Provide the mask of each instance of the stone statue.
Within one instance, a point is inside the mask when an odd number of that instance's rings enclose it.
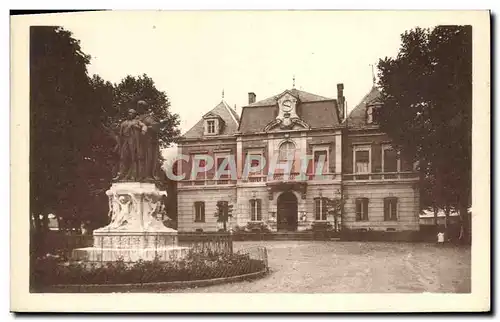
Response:
[[[158,170],[159,172],[159,156],[160,152],[159,145],[159,134],[162,124],[157,120],[149,106],[145,101],[138,101],[138,109],[143,112],[138,118],[138,119],[142,126],[142,132],[140,148],[141,148],[139,161],[140,167],[140,174],[139,181],[144,182],[152,182],[159,181]]]
[[[140,167],[141,137],[143,135],[141,132],[144,125],[139,121],[137,113],[133,108],[128,111],[128,118],[120,124],[119,133],[117,139],[118,143],[117,147],[119,156],[119,171],[114,180],[117,181],[138,181],[140,172]]]
[[[159,132],[163,123],[158,122],[148,105],[144,100],[137,103],[137,110],[141,112],[140,116],[135,109],[130,109],[126,120],[121,123],[117,138],[118,144],[117,148],[119,156],[119,172],[113,181],[124,182],[148,182],[153,183],[159,181],[159,177],[158,173],[160,168],[158,160],[160,151],[159,148]]]

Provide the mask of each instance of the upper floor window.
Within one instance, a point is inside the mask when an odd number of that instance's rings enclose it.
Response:
[[[372,124],[373,122],[373,108],[372,106],[368,106],[367,109],[367,122],[368,124]]]
[[[353,151],[354,155],[353,159],[354,163],[354,173],[361,174],[367,174],[371,172],[371,147],[369,146],[354,146]]]
[[[367,107],[367,124],[375,124],[379,123],[379,107],[376,105],[371,105]]]
[[[398,205],[397,198],[395,197],[386,197],[388,198],[384,198],[384,220],[387,221],[397,221],[398,217]]]
[[[223,123],[223,122],[218,116],[214,115],[209,115],[204,117],[204,135],[218,135],[221,130]]]
[[[393,149],[390,145],[383,145],[382,148],[382,168],[384,173],[392,173],[399,172],[400,170],[400,161],[399,156],[397,151]],[[386,178],[394,177],[397,175],[395,174],[388,174],[383,176]]]
[[[216,162],[216,177],[222,179],[231,177],[229,172],[230,168],[229,164],[230,158],[229,160],[229,155],[225,154],[218,154],[215,156]]]
[[[194,156],[192,162],[193,162],[192,173],[192,180],[205,180],[207,179],[207,175],[208,169],[206,169],[206,155],[200,154]],[[203,184],[202,182],[198,182],[197,184]],[[194,170],[198,168],[198,171]]]
[[[261,199],[252,199],[250,200],[251,220],[254,221],[261,221],[262,219],[262,210],[261,208],[262,204]]]
[[[294,143],[290,141],[286,141],[280,145],[279,152],[279,161],[282,162],[293,161],[295,156],[295,145]]]
[[[329,172],[328,165],[328,149],[324,148],[326,149],[320,149],[316,150],[316,148],[313,153],[313,159],[314,161],[313,166],[313,170],[315,174],[318,170],[322,173],[327,173]]]
[[[205,222],[205,203],[201,201],[198,201],[194,203],[195,213],[195,222]]]
[[[368,219],[368,198],[356,198],[355,202],[356,208],[356,221],[367,221]]]
[[[251,150],[246,150],[245,167],[247,167],[249,172],[248,175],[261,175],[263,171],[261,168],[263,163],[265,166],[265,162],[262,149],[249,149]]]
[[[215,120],[208,120],[207,123],[207,133],[210,134],[215,134]]]

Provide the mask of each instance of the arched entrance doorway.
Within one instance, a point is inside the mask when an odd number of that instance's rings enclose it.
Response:
[[[277,204],[277,227],[278,231],[296,231],[297,229],[298,206],[298,202],[296,197],[292,191],[288,191],[283,193],[278,197]]]

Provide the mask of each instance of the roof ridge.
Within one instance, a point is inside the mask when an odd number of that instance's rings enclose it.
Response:
[[[233,111],[229,105],[223,100],[220,102],[223,103],[223,104],[226,108],[234,121],[238,126],[239,128],[239,123],[236,118],[234,114],[233,115]]]

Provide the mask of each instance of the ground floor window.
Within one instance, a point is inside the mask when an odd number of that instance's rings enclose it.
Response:
[[[359,221],[367,221],[368,219],[368,202],[369,202],[368,198],[357,198],[355,202],[356,204],[356,220]]]
[[[251,220],[254,221],[261,221],[262,219],[261,199],[251,199],[250,202],[251,216]]]
[[[397,198],[395,197],[388,197],[384,199],[384,220],[387,221],[397,221]]]
[[[326,203],[324,198],[316,198],[314,199],[315,203],[315,220],[326,220],[327,218],[327,210]]]
[[[194,203],[195,211],[195,222],[205,222],[205,203],[201,201],[198,201]]]

